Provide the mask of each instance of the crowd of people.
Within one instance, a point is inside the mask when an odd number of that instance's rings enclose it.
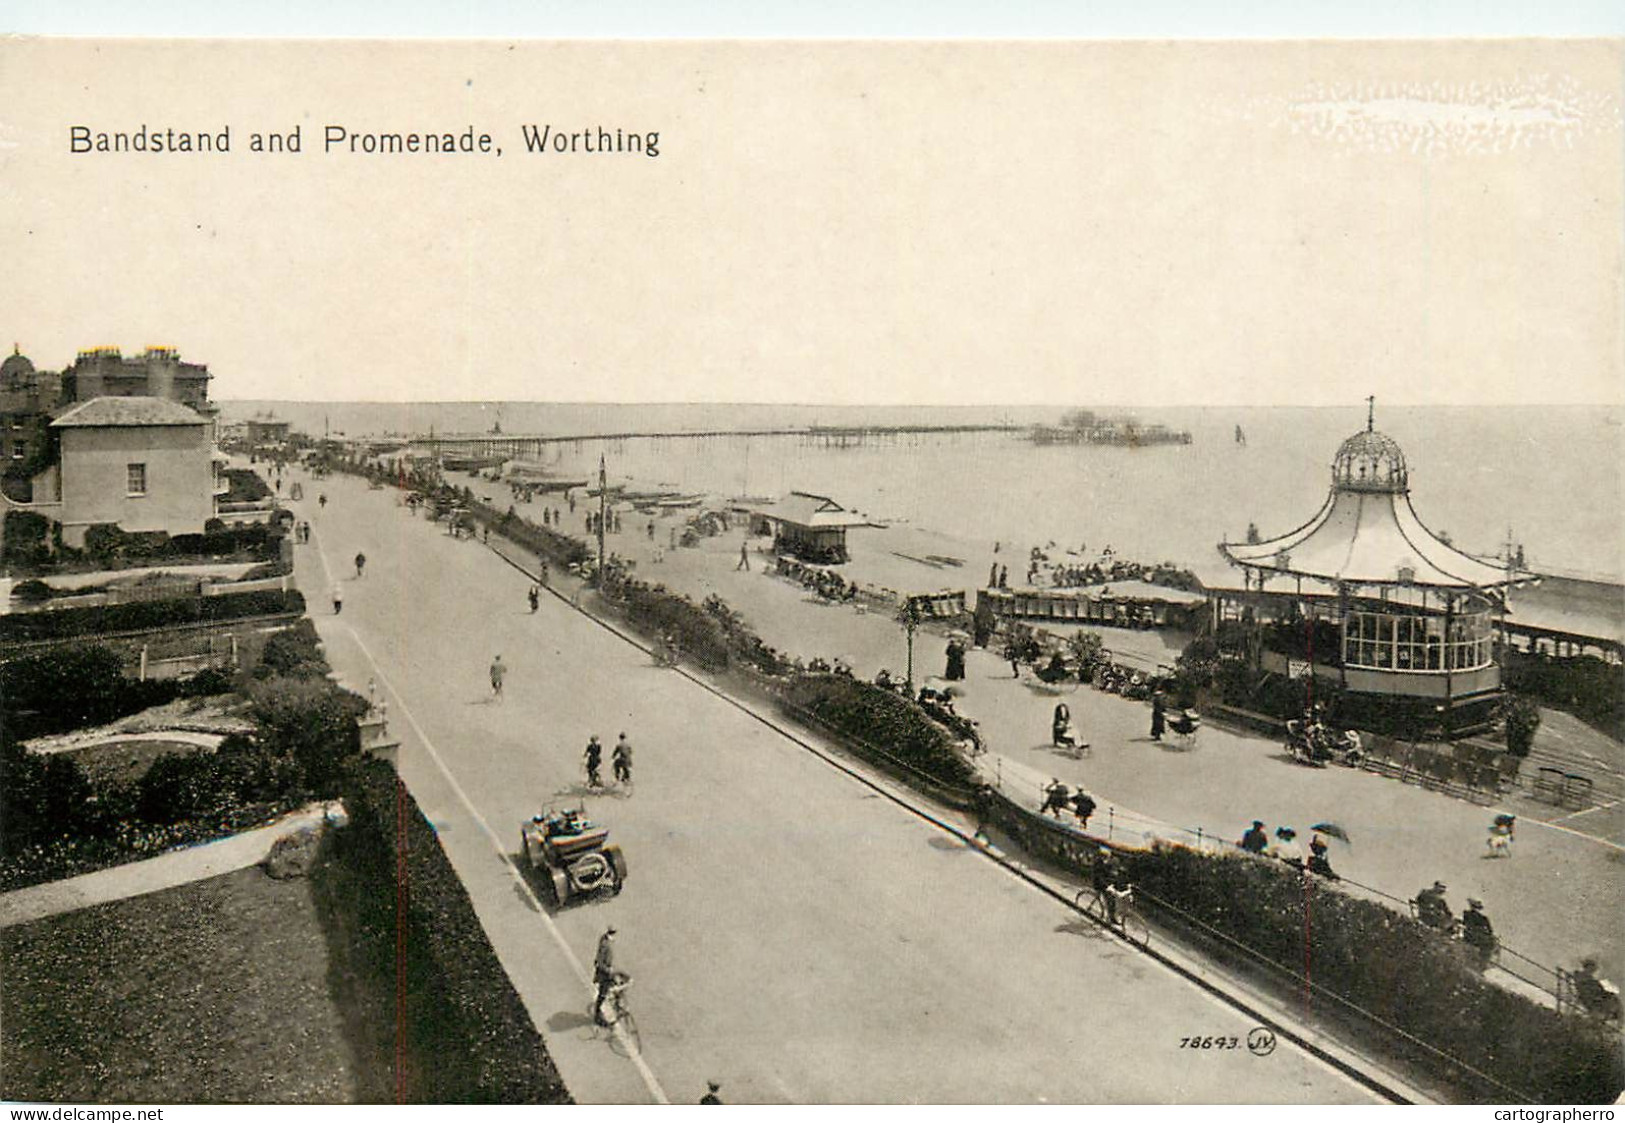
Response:
[[[825,600],[840,603],[848,603],[856,600],[860,590],[856,582],[847,580],[831,570],[819,568],[781,555],[777,562],[777,573],[799,583]]]
[[[1086,553],[1086,546],[1081,545],[1077,551],[1067,550],[1058,557],[1051,557],[1058,545],[1053,541],[1042,547],[1033,547],[1029,552],[1025,584],[1030,587],[1078,588],[1127,581],[1134,581],[1188,591],[1200,591],[1200,583],[1192,572],[1171,562],[1143,563],[1117,557],[1110,545],[1105,548],[1097,560],[1085,563],[1070,559]],[[1009,566],[995,559],[990,570],[988,584],[989,588],[1009,588]]]

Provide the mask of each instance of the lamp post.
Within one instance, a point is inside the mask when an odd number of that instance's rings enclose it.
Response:
[[[914,635],[921,623],[921,617],[918,603],[914,597],[905,597],[896,618],[905,628],[907,637],[907,661],[906,682],[911,696],[913,692],[913,683],[912,676]]]

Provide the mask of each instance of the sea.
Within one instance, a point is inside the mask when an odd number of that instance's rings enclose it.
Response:
[[[1134,447],[1034,444],[1022,433],[898,434],[840,446],[803,435],[604,439],[604,434],[705,432],[843,426],[1056,425],[1064,408],[722,404],[595,404],[528,402],[363,402],[221,401],[225,421],[272,416],[307,434],[354,437],[435,433],[569,436],[577,440],[546,446],[537,460],[559,476],[595,480],[602,454],[610,480],[723,498],[781,496],[793,490],[823,495],[878,522],[910,524],[960,542],[969,562],[985,565],[996,543],[1023,556],[1032,545],[1096,555],[1109,545],[1115,554],[1144,561],[1170,561],[1208,574],[1224,571],[1216,545],[1243,539],[1251,523],[1267,538],[1309,521],[1325,499],[1336,447],[1368,424],[1365,402],[1349,408],[1094,408],[1098,416],[1123,416],[1191,432],[1191,443]],[[1521,546],[1530,569],[1619,582],[1625,575],[1625,409],[1619,406],[1379,406],[1374,426],[1400,443],[1409,464],[1412,503],[1425,525],[1471,553],[1503,556],[1509,541]]]

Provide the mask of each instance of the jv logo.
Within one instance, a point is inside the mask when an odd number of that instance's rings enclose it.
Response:
[[[1254,1056],[1267,1056],[1274,1052],[1277,1043],[1275,1034],[1270,1030],[1264,1027],[1256,1027],[1249,1031],[1247,1039],[1247,1047]]]

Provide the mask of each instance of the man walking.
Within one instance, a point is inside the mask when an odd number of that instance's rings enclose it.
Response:
[[[365,564],[367,559],[364,553],[358,551],[354,560],[357,580],[361,578],[363,574]]]
[[[617,783],[630,785],[632,776],[632,747],[628,741],[626,733],[622,732],[612,751],[612,768]]]
[[[341,586],[336,582],[332,588],[332,598],[334,609],[334,615],[342,613],[343,593]]]
[[[490,677],[493,699],[500,702],[503,696],[503,686],[507,669],[499,653],[494,659],[490,669]]]
[[[750,571],[750,566],[748,554],[748,542],[741,542],[739,561],[736,567],[736,572],[740,570]]]

